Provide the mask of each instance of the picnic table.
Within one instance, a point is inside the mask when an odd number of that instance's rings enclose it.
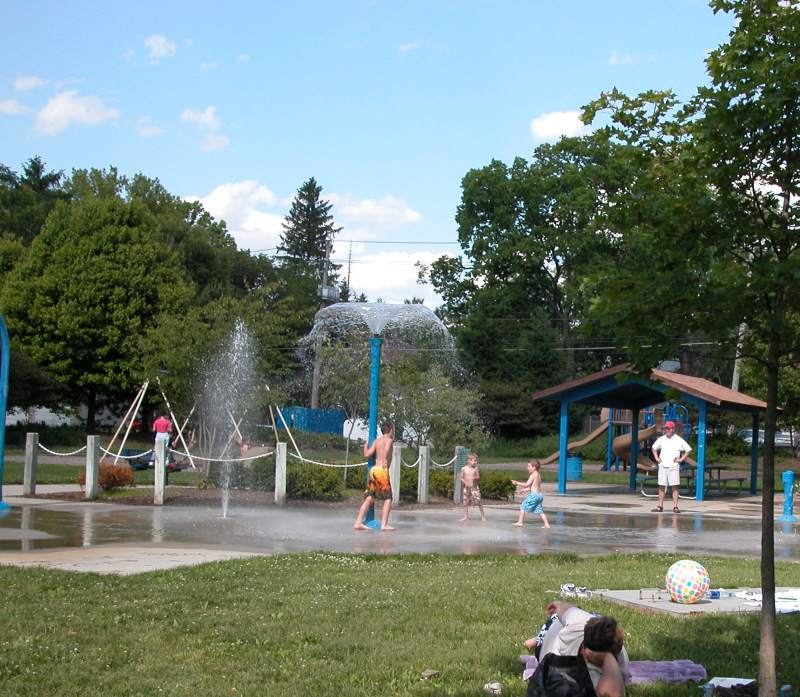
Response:
[[[709,491],[715,487],[719,493],[723,493],[728,490],[728,482],[734,482],[738,484],[736,491],[737,494],[741,493],[744,481],[749,478],[739,472],[732,474],[724,474],[722,473],[733,469],[730,465],[712,464],[706,464],[704,469],[705,471],[706,484]],[[689,474],[691,479],[686,483],[691,487],[695,484],[697,467],[694,465],[686,465],[686,470]]]

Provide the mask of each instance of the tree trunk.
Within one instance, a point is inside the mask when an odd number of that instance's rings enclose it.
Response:
[[[774,552],[774,441],[777,420],[779,335],[771,334],[768,348],[767,377],[767,406],[765,418],[765,439],[763,451],[762,496],[761,580],[762,602],[760,629],[759,684],[759,697],[777,697],[777,687],[775,639],[775,575]],[[759,434],[754,433],[753,437],[757,439]]]
[[[96,423],[95,423],[96,401],[96,391],[93,389],[89,389],[87,393],[87,409],[86,432],[87,435],[95,434]]]

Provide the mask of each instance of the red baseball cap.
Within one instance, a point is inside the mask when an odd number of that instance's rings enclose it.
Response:
[[[675,428],[675,423],[672,421],[666,421],[664,424],[664,428]]]

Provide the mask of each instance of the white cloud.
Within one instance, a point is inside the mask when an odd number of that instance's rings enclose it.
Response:
[[[200,62],[200,69],[207,72],[215,70],[219,67],[219,61],[212,61],[210,62]]]
[[[17,115],[24,114],[30,111],[30,109],[13,98],[8,100],[0,100],[0,114],[9,115]]]
[[[610,54],[608,63],[612,66],[625,65],[629,65],[645,61],[650,62],[655,62],[655,56],[652,54],[646,54],[620,53],[615,47]]]
[[[249,54],[243,53],[242,53],[237,56],[237,61],[244,63],[249,62],[251,58]]]
[[[38,113],[36,117],[36,128],[43,133],[54,134],[63,130],[72,124],[85,125],[97,125],[117,118],[120,114],[118,109],[106,106],[102,99],[95,96],[80,97],[76,91],[66,91],[58,94],[49,101]]]
[[[254,180],[221,184],[204,197],[187,197],[191,200],[198,200],[216,219],[224,219],[239,248],[243,249],[260,250],[277,247],[282,229],[283,214],[264,211],[263,208],[275,206],[278,202],[276,195],[267,187]]]
[[[163,134],[163,129],[153,123],[150,117],[144,116],[146,117],[140,117],[137,122],[137,131],[140,136],[144,138],[151,138]]]
[[[144,40],[144,44],[148,51],[148,56],[152,63],[161,59],[175,55],[177,49],[176,44],[172,42],[162,35],[155,34],[148,37]]]
[[[399,45],[399,52],[404,53],[409,52],[420,48],[423,46],[423,42],[419,40],[405,44]]]
[[[531,120],[530,129],[534,140],[538,142],[546,142],[556,140],[563,136],[580,136],[589,132],[589,127],[580,120],[580,111],[553,112],[544,113]]]
[[[200,143],[201,149],[208,151],[214,151],[221,150],[227,147],[230,141],[228,137],[217,132],[221,125],[221,121],[216,114],[216,107],[210,106],[203,111],[187,108],[181,114],[181,120],[187,123],[195,124],[203,133]]]
[[[208,133],[201,141],[201,149],[208,151],[212,151],[223,150],[229,145],[230,141],[228,137],[220,134],[212,133]]]
[[[129,48],[122,54],[123,59],[127,62],[131,62],[134,60],[135,56],[135,52],[134,50]]]
[[[216,114],[216,107],[210,106],[202,111],[188,108],[183,110],[181,114],[181,120],[185,122],[192,123],[204,128],[212,130],[218,129],[221,124],[219,119]]]
[[[29,91],[46,84],[48,81],[34,75],[28,75],[26,76],[19,76],[14,81],[14,89],[17,91]]]
[[[388,195],[380,199],[354,199],[351,194],[340,195],[332,194],[326,197],[335,206],[334,213],[336,218],[351,224],[372,227],[389,228],[419,222],[422,218],[421,214],[410,207],[401,199]]]
[[[414,263],[419,262],[429,265],[437,258],[449,252],[443,250],[381,251],[374,253],[356,254],[354,249],[350,278],[351,287],[356,294],[364,292],[370,301],[375,301],[378,297],[389,303],[400,303],[415,296],[424,298],[426,306],[435,307],[441,303],[441,298],[435,294],[431,286],[417,284],[417,269]],[[341,278],[346,278],[347,270],[347,249],[343,243],[341,251],[334,250],[334,256],[343,267],[339,272]]]

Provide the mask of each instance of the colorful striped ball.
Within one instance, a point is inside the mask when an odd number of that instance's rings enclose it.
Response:
[[[673,602],[684,604],[694,604],[703,598],[710,585],[710,578],[705,568],[696,561],[686,559],[675,562],[669,569],[666,576],[666,586]]]

